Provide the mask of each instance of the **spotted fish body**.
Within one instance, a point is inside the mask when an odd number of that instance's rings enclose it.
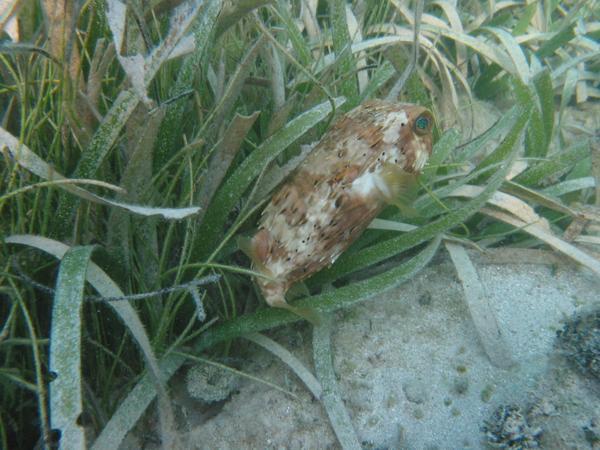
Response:
[[[341,117],[323,137],[290,178],[272,198],[262,214],[257,234],[253,237],[246,249],[252,260],[254,268],[271,279],[261,277],[256,280],[270,306],[286,307],[285,294],[293,284],[332,264],[364,230],[388,203],[397,203],[408,186],[416,182],[415,178],[423,167],[431,153],[432,145],[431,129],[433,124],[431,113],[425,108],[415,105],[374,100],[365,103]]]

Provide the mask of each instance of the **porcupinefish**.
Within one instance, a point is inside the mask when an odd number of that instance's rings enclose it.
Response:
[[[268,277],[257,277],[256,281],[270,306],[295,310],[286,303],[285,294],[291,286],[333,263],[361,234],[387,204],[395,204],[402,208],[406,206],[406,193],[417,184],[416,177],[427,161],[432,151],[432,138],[433,116],[427,109],[417,105],[374,100],[366,102],[339,118],[290,177],[273,196],[261,215],[258,232],[241,246],[252,260],[253,268]]]

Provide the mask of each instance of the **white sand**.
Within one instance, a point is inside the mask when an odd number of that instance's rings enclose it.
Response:
[[[426,269],[413,280],[381,297],[339,313],[334,332],[335,365],[344,399],[359,438],[365,448],[442,449],[485,448],[481,427],[500,404],[515,404],[527,411],[534,405],[536,413],[530,420],[543,429],[542,448],[591,448],[584,435],[583,427],[600,418],[600,397],[594,383],[568,368],[553,348],[556,331],[562,327],[561,321],[577,311],[599,301],[600,280],[573,267],[525,264],[476,265],[507,345],[516,364],[508,370],[496,368],[489,362],[470,318],[454,268],[447,260]],[[280,392],[251,381],[243,381],[238,392],[233,394],[216,416],[199,424],[189,423],[189,447],[231,449],[254,448],[334,448],[338,446],[320,403],[312,400],[309,393],[289,370],[267,352],[253,347],[253,361],[245,367],[255,375],[285,387],[301,398],[296,400]],[[309,334],[290,326],[273,336],[311,366]]]

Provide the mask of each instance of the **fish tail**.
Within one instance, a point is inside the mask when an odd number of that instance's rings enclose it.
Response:
[[[285,309],[306,320],[315,326],[320,325],[321,319],[318,313],[315,309],[308,307],[299,307],[288,304],[283,296],[277,295],[279,296],[273,296],[269,298],[266,298],[267,303],[272,307],[275,307]]]
[[[261,258],[261,256],[257,250],[256,236],[252,239],[248,237],[244,236],[238,236],[236,240],[239,249],[252,261],[252,265],[255,269],[261,273],[266,274],[270,274],[264,263],[265,258]]]

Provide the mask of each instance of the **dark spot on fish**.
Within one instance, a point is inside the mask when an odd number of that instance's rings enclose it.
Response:
[[[339,196],[335,201],[334,205],[337,209],[338,208],[342,205],[343,201],[342,196]]]

